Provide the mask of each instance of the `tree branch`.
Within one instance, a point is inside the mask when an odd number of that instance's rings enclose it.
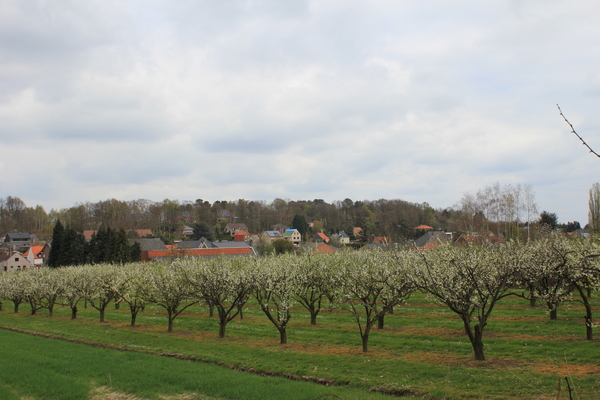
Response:
[[[556,104],[560,114],[568,125],[570,126],[571,130],[571,132],[575,134],[577,136],[584,146],[586,146],[592,154],[593,153],[596,157],[600,158],[600,155],[593,150],[584,140],[575,130],[573,126],[567,119],[562,112],[558,104]]]

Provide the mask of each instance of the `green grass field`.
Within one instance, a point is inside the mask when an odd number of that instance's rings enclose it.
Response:
[[[8,301],[0,316],[0,326],[49,335],[52,339],[0,329],[0,356],[4,362],[0,374],[0,399],[117,399],[115,392],[132,396],[119,398],[228,399],[316,399],[329,393],[343,399],[366,399],[389,398],[373,389],[434,399],[556,399],[560,380],[560,398],[568,400],[567,378],[575,399],[600,399],[600,352],[598,340],[586,341],[582,307],[575,303],[561,306],[558,321],[550,321],[544,307],[530,308],[525,301],[512,298],[501,301],[484,333],[486,361],[474,362],[470,343],[463,332],[460,320],[446,308],[433,304],[424,295],[416,294],[387,318],[384,330],[373,329],[370,339],[370,352],[363,355],[357,326],[351,315],[343,310],[320,313],[317,326],[310,326],[308,313],[296,307],[288,332],[289,345],[280,345],[278,332],[252,302],[246,307],[243,321],[238,318],[229,324],[226,339],[218,339],[217,318],[209,318],[205,306],[192,307],[175,320],[174,333],[167,333],[166,316],[161,309],[151,306],[138,316],[138,326],[130,327],[127,306],[107,311],[105,324],[98,322],[98,311],[81,306],[78,319],[71,322],[68,308],[57,307],[53,319],[43,310],[31,317],[25,304],[16,315]],[[327,381],[335,386],[326,386],[301,379]],[[265,377],[245,371],[250,369],[272,377]],[[164,353],[177,355],[180,359],[158,355]],[[600,303],[596,295],[594,306],[597,311]],[[56,337],[85,343],[67,342]]]

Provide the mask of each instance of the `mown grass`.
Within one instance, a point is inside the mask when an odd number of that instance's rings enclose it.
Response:
[[[0,397],[6,399],[25,397],[30,398],[71,400],[88,398],[94,387],[105,386],[122,393],[131,393],[143,398],[156,398],[160,395],[174,395],[185,393],[194,396],[207,395],[211,398],[244,399],[314,399],[327,393],[350,399],[366,398],[377,399],[384,396],[374,393],[367,394],[360,390],[343,387],[327,387],[310,383],[279,378],[267,378],[210,364],[182,360],[140,353],[125,352],[0,330],[0,357],[11,362],[5,364],[0,373]]]
[[[485,331],[484,337],[487,362],[473,362],[471,346],[462,330],[462,323],[446,308],[431,303],[426,296],[417,293],[403,306],[397,307],[394,314],[386,317],[386,327],[382,330],[373,330],[370,341],[371,352],[364,354],[360,351],[360,337],[352,317],[341,310],[320,313],[317,326],[310,326],[308,314],[299,308],[295,309],[288,335],[290,345],[279,345],[277,332],[252,302],[245,309],[245,318],[232,321],[228,327],[228,337],[219,341],[217,319],[208,317],[206,306],[191,307],[175,320],[175,333],[166,333],[166,317],[160,309],[152,306],[138,317],[138,327],[129,327],[129,313],[125,305],[107,312],[107,323],[99,323],[97,310],[81,308],[77,321],[70,321],[68,309],[57,308],[53,319],[44,314],[29,316],[24,305],[20,313],[12,315],[6,302],[4,311],[0,314],[0,325],[47,333],[69,338],[145,351],[175,353],[226,365],[300,376],[311,376],[348,384],[348,389],[358,389],[357,393],[337,394],[343,398],[374,398],[371,388],[406,389],[419,396],[442,399],[484,398],[505,399],[556,398],[557,383],[561,376],[570,376],[580,399],[597,399],[600,392],[600,373],[598,341],[586,341],[581,308],[575,304],[560,307],[558,321],[550,321],[545,307],[530,308],[524,300],[509,298],[500,303]],[[165,378],[169,383],[164,387],[127,384],[113,386],[150,398],[157,393],[199,392],[211,396],[230,398],[253,398],[208,391],[192,384],[177,384],[175,378]],[[176,367],[160,366],[165,360],[181,362],[185,365],[207,365],[149,355],[144,355],[155,361],[144,361],[160,370],[171,369],[178,371]],[[5,391],[8,399],[18,385],[18,379],[0,381],[0,399]],[[88,394],[90,382],[106,386],[106,379],[86,374],[79,378]],[[136,354],[94,349],[106,355],[98,363],[107,365],[122,356],[112,354]],[[292,389],[287,399],[316,398],[318,394],[299,397],[298,389]],[[325,390],[317,393],[326,393],[342,387],[331,388],[304,383]],[[133,379],[123,371],[111,379]],[[268,392],[254,398],[278,398]],[[255,381],[257,376],[232,370]],[[594,308],[599,309],[600,302],[595,298]],[[299,382],[283,381],[285,385]],[[229,387],[238,385],[233,380]]]

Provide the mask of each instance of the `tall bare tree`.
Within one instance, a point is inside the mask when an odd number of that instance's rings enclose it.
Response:
[[[591,188],[589,194],[589,208],[588,221],[589,227],[593,233],[600,234],[600,183],[594,183]]]

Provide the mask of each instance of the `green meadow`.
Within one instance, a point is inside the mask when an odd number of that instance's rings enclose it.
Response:
[[[174,333],[167,333],[166,313],[152,304],[138,316],[137,326],[129,327],[130,315],[126,305],[107,310],[105,323],[99,323],[99,313],[82,302],[77,320],[71,320],[68,307],[57,307],[51,319],[43,309],[32,317],[26,305],[21,305],[19,313],[13,313],[11,302],[4,301],[4,309],[0,314],[0,328],[0,354],[3,364],[0,374],[0,399],[314,399],[325,398],[356,399],[384,399],[399,395],[430,399],[566,399],[600,399],[600,350],[598,340],[584,341],[583,308],[574,302],[561,305],[557,321],[551,321],[544,306],[532,308],[522,299],[506,298],[498,304],[484,333],[486,361],[474,361],[471,346],[462,329],[462,322],[447,308],[434,304],[425,295],[415,294],[404,304],[395,308],[393,315],[386,316],[384,329],[374,329],[370,337],[370,351],[363,354],[357,326],[351,314],[342,309],[324,310],[319,314],[317,326],[310,325],[309,315],[301,308],[294,308],[288,331],[289,344],[280,346],[278,332],[252,301],[244,309],[244,319],[237,318],[228,325],[227,338],[219,339],[217,318],[208,316],[208,307],[201,305],[189,308],[176,319]],[[594,296],[594,309],[599,310],[600,301]]]

